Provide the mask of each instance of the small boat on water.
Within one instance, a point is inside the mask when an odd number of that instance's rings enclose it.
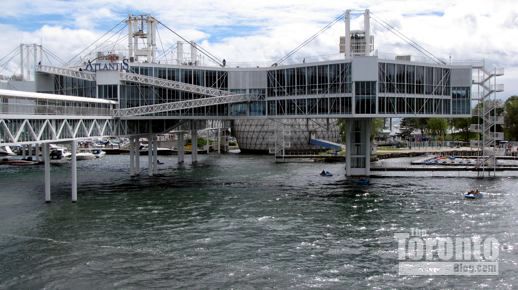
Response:
[[[464,193],[464,197],[467,199],[478,199],[482,198],[484,194],[483,192],[475,191],[469,191]]]
[[[35,165],[40,164],[36,161],[30,161],[28,160],[14,159],[5,158],[0,160],[0,164],[11,165],[18,166]]]
[[[76,153],[76,160],[92,160],[97,158],[96,155],[93,154],[91,150],[87,150],[81,149]]]
[[[355,179],[355,183],[358,185],[369,185],[370,183],[369,179],[367,178],[360,178],[356,180]]]
[[[333,174],[328,171],[323,170],[320,174],[320,176],[329,177],[333,176]]]
[[[96,158],[100,158],[104,156],[105,154],[106,156],[106,151],[105,153],[102,149],[96,148],[92,149],[91,148],[91,152]]]

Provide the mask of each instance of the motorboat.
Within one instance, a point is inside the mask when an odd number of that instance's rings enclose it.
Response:
[[[59,147],[55,145],[51,144],[50,147],[50,153],[49,155],[51,160],[65,160],[68,158],[70,158],[71,154],[65,147]]]
[[[76,154],[76,160],[92,160],[98,158],[91,150],[80,149]]]
[[[329,177],[333,176],[333,174],[328,171],[323,170],[320,174],[320,176]]]
[[[96,148],[92,149],[91,148],[91,152],[96,158],[100,158],[104,156],[105,154],[106,156],[106,151],[105,153],[102,149]]]
[[[11,149],[9,146],[2,146],[4,147],[0,147],[0,156],[16,156],[16,155]]]
[[[464,197],[467,199],[478,199],[482,198],[484,194],[483,192],[475,191],[472,190],[464,193]]]

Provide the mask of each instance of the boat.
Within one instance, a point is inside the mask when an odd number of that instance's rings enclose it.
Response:
[[[4,147],[0,147],[0,156],[16,156],[16,155],[11,149],[9,146],[2,146]]]
[[[482,192],[480,192],[477,194],[470,192],[465,192],[464,195],[465,198],[468,199],[479,199],[483,197],[484,193]]]
[[[106,156],[106,151],[105,153],[102,149],[96,148],[92,149],[91,148],[91,152],[96,158],[100,158],[104,156],[105,154]]]
[[[49,155],[51,160],[65,160],[71,156],[71,153],[64,147],[59,147],[55,145],[51,144],[50,147],[50,153]]]
[[[330,177],[334,175],[328,171],[323,170],[320,174],[320,176]]]
[[[39,162],[26,160],[14,159],[5,158],[0,160],[0,164],[11,165],[17,166],[36,165],[40,163],[37,163]]]
[[[86,149],[80,149],[76,154],[76,160],[90,160],[95,159],[97,158],[95,154],[93,154],[91,150]]]

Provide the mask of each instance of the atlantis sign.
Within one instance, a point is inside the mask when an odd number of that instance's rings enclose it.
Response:
[[[120,71],[129,72],[129,64],[128,59],[123,59],[122,62],[105,62],[93,63],[90,61],[86,64],[85,71],[95,72],[100,71]]]

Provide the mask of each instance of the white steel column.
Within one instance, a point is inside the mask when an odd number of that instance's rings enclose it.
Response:
[[[140,139],[139,137],[135,137],[135,155],[134,153],[135,161],[135,175],[140,175]]]
[[[72,153],[71,160],[71,179],[72,195],[71,193],[72,202],[76,202],[77,200],[77,161],[76,157],[77,149],[77,141],[73,140],[71,144],[71,149]]]
[[[221,128],[218,128],[217,135],[217,143],[218,149],[217,151],[219,155],[221,152]]]
[[[178,155],[178,163],[184,163],[184,134],[185,133],[182,132],[178,133],[177,147]]]
[[[158,147],[158,142],[157,137],[155,134],[153,137],[153,174],[157,174],[158,172],[158,161],[157,157]]]
[[[134,153],[135,155],[134,148],[134,141],[133,137],[131,137],[129,138],[130,142],[129,148],[130,160],[130,176],[134,176],[135,175],[134,170]]]
[[[153,176],[154,171],[153,160],[153,140],[152,135],[149,135],[148,138],[148,174],[149,176]]]
[[[35,161],[39,162],[40,160],[40,144],[35,144]]]
[[[351,135],[352,137],[351,131],[352,133],[352,120],[347,120],[346,123],[346,170],[346,174],[347,176],[351,176],[351,162],[352,148]]]
[[[28,159],[33,160],[34,160],[32,150],[32,144],[29,144],[28,147]]]
[[[365,44],[366,42],[365,49],[365,55],[368,56],[370,55],[370,16],[369,9],[366,9],[364,13],[364,22],[365,40]]]
[[[197,135],[197,131],[194,123],[192,123],[191,132],[191,142],[192,146],[191,151],[192,163],[196,163],[197,162],[198,144],[197,140],[198,136]]]
[[[350,51],[351,53],[351,45],[350,26],[350,10],[346,10],[345,13],[345,34],[344,45],[345,57],[347,58],[351,56]]]
[[[49,148],[49,144],[45,142],[43,149],[44,169],[44,177],[45,197],[45,202],[49,203],[51,201],[50,180],[50,161]]]

